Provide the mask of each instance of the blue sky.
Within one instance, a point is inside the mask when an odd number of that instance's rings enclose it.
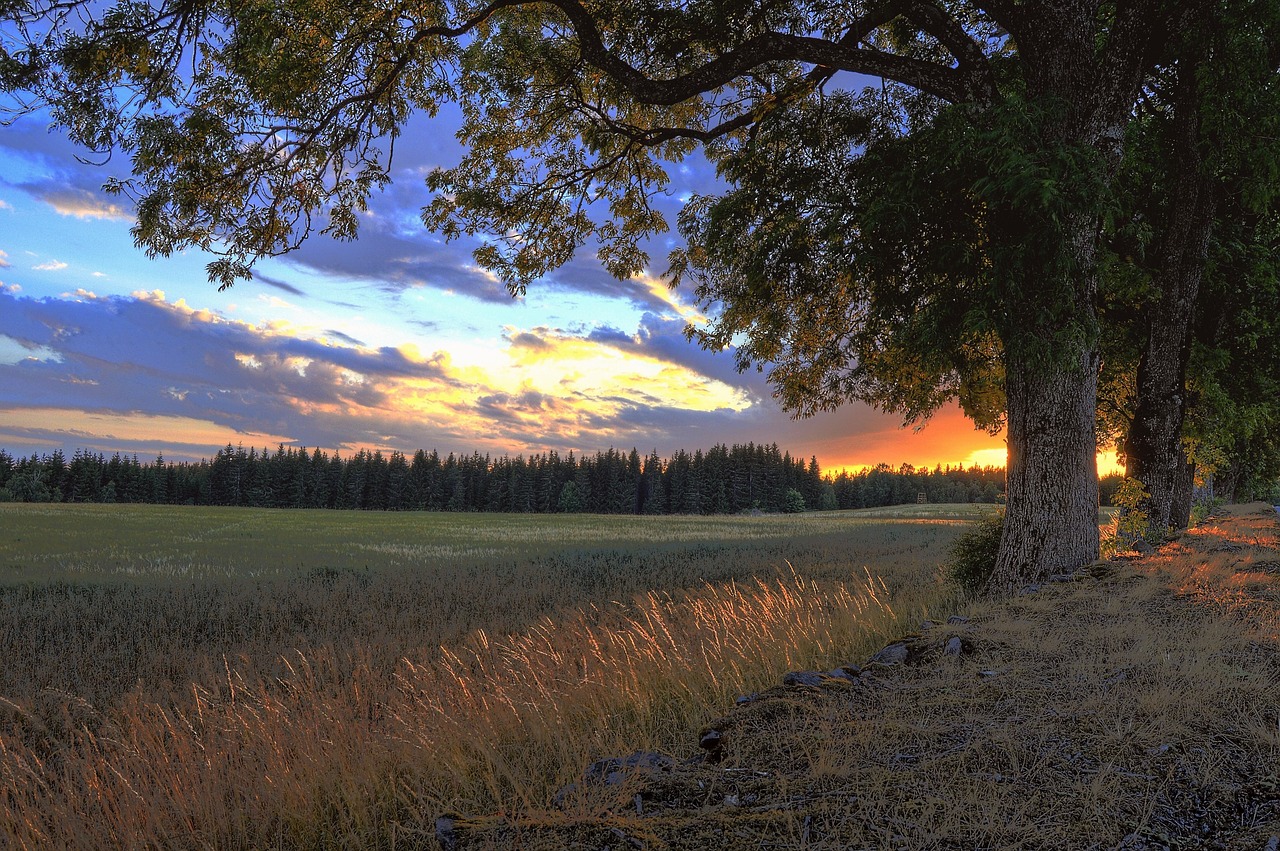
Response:
[[[897,419],[858,405],[799,422],[778,408],[760,374],[735,372],[730,353],[707,353],[683,338],[684,324],[703,320],[687,293],[667,290],[659,268],[632,280],[616,281],[586,252],[517,299],[472,262],[467,241],[448,244],[422,226],[418,212],[429,199],[423,178],[433,166],[453,164],[459,153],[449,112],[432,121],[415,119],[398,145],[392,185],[373,199],[355,243],[315,237],[294,255],[260,262],[255,279],[220,293],[205,277],[207,257],[197,252],[152,261],[132,246],[130,207],[99,189],[109,176],[128,177],[126,160],[85,165],[76,150],[35,116],[0,130],[0,447],[22,454],[79,448],[173,458],[203,458],[225,444],[318,446],[348,454],[358,448],[523,454],[547,450],[589,452],[614,447],[661,453],[746,441],[773,443],[830,467],[909,463],[1002,463],[1003,441],[978,432],[954,410],[942,411],[923,431],[902,430]],[[696,160],[676,170],[664,209],[670,222],[687,194],[715,190],[714,174]],[[650,245],[659,264],[673,245],[671,235]]]

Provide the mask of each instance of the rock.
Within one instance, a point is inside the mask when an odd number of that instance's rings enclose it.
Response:
[[[888,645],[870,658],[869,663],[888,665],[894,665],[906,662],[910,654],[906,644],[901,642]]]
[[[851,681],[857,678],[861,671],[860,667],[855,665],[843,665],[828,672],[828,676],[832,678],[838,678]]]
[[[578,787],[576,783],[570,783],[558,789],[552,798],[552,805],[558,809],[563,809],[567,800],[576,792]]]
[[[947,624],[954,625],[960,625],[969,623],[969,618],[964,616],[952,615],[947,619]]]
[[[446,815],[435,819],[435,837],[443,851],[455,851],[458,847],[458,838],[454,829],[455,819]]]
[[[631,847],[643,849],[645,845],[642,841],[629,835],[619,828],[615,827],[611,827],[610,832],[616,837],[626,843]],[[605,846],[606,850],[610,846]]]
[[[963,652],[963,644],[961,640],[958,636],[953,636],[945,644],[943,651],[943,656],[960,656]]]
[[[701,735],[699,742],[699,747],[708,751],[718,751],[722,745],[723,734],[719,730],[713,729],[709,729]]]
[[[1140,555],[1146,556],[1155,552],[1154,547],[1144,540],[1139,538],[1132,542],[1130,549]]]
[[[674,766],[674,760],[667,755],[654,752],[639,751],[622,758],[612,757],[601,759],[594,762],[584,771],[582,782],[609,785],[621,784],[632,773],[643,773],[647,774],[663,771],[670,771]]]
[[[818,671],[794,671],[786,674],[783,679],[783,685],[790,686],[796,686],[819,687],[828,676]]]
[[[921,630],[924,631],[930,630],[936,626],[933,622],[929,620],[924,620],[921,625]]]
[[[1264,851],[1280,851],[1280,835],[1272,835],[1264,849]]]
[[[742,706],[749,704],[755,701],[759,698],[759,692],[751,692],[753,693],[741,695],[735,699],[735,705]]]
[[[1024,587],[1019,591],[1020,595],[1032,595],[1040,592],[1041,588],[1040,584],[1037,583],[1033,583]]]

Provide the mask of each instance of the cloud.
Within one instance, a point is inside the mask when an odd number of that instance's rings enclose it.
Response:
[[[296,296],[304,296],[307,294],[302,290],[281,280],[265,275],[260,272],[255,270],[253,273],[253,279],[258,282]]]
[[[299,337],[285,324],[255,326],[169,300],[155,290],[124,297],[73,295],[58,299],[29,299],[0,294],[0,333],[15,342],[9,348],[50,353],[50,358],[0,363],[0,409],[62,411],[77,423],[90,414],[114,418],[179,417],[233,433],[272,435],[300,445],[350,449],[356,446],[519,452],[543,448],[590,450],[614,444],[651,442],[653,436],[634,433],[633,423],[660,424],[664,411],[695,410],[707,413],[742,409],[751,402],[731,387],[645,355],[627,356],[587,339],[546,330],[512,331],[509,339],[456,356],[440,351],[422,351],[410,344],[372,349],[342,332],[328,331],[321,340]],[[16,415],[0,416],[0,427],[13,421]]]
[[[25,340],[16,339],[0,333],[0,364],[14,364],[24,361],[58,361],[60,357],[57,352],[47,347],[35,345]]]
[[[360,340],[349,335],[341,331],[334,329],[326,329],[324,333],[326,337],[355,346],[364,347],[366,344]]]
[[[0,250],[0,268],[10,268],[11,264],[7,261],[8,255],[6,251]]]
[[[60,271],[68,268],[68,264],[64,262],[52,259],[43,263],[32,266],[32,270],[43,271]]]
[[[810,420],[792,421],[774,405],[759,375],[737,376],[728,357],[702,351],[683,342],[679,319],[652,315],[629,335],[615,328],[578,333],[552,328],[509,329],[505,338],[473,350],[423,351],[410,344],[372,349],[340,332],[328,331],[321,340],[301,337],[284,324],[258,326],[225,318],[152,291],[129,297],[34,299],[0,292],[0,330],[11,357],[0,358],[0,444],[83,446],[102,451],[162,452],[173,457],[207,456],[229,441],[272,446],[278,443],[353,451],[356,447],[464,452],[594,451],[612,446],[656,449],[662,454],[726,443],[775,443],[800,455],[817,454],[826,466],[962,461],[973,451],[1002,445],[969,427],[956,410],[943,411],[919,434],[899,429],[897,420],[857,404]]]
[[[13,211],[14,207],[6,201],[0,198],[0,211]]]
[[[179,416],[153,415],[137,412],[122,414],[66,408],[0,408],[0,445],[10,448],[25,446],[45,451],[56,447],[88,449],[108,453],[138,454],[147,459],[162,453],[170,460],[191,460],[210,457],[213,447],[224,445],[230,440],[252,446],[270,447],[289,442],[289,438],[269,433],[249,431],[231,432],[217,423]]]
[[[80,188],[68,186],[58,187],[42,187],[34,186],[29,188],[33,195],[46,203],[61,215],[84,219],[101,219],[121,221],[132,221],[132,213],[122,206],[94,192]]]

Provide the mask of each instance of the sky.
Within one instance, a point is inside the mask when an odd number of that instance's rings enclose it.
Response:
[[[195,251],[152,261],[132,245],[132,209],[100,188],[109,177],[128,177],[127,160],[92,164],[37,116],[0,129],[0,448],[22,455],[78,449],[185,460],[207,457],[224,445],[318,447],[348,455],[360,449],[523,455],[546,451],[591,453],[611,447],[663,454],[727,443],[773,443],[799,457],[816,456],[825,470],[886,464],[1004,464],[1004,441],[976,430],[956,409],[941,410],[923,429],[902,429],[900,419],[856,403],[814,418],[795,420],[776,403],[762,374],[736,372],[731,352],[709,353],[684,338],[685,324],[706,321],[688,291],[667,289],[660,265],[634,280],[613,280],[587,250],[517,300],[471,260],[472,242],[446,243],[422,225],[419,211],[429,200],[425,174],[459,159],[455,117],[446,111],[435,120],[415,119],[397,147],[390,186],[374,197],[354,243],[314,237],[296,253],[259,262],[254,278],[221,293],[205,276],[207,256]],[[672,188],[661,207],[671,223],[688,194],[716,191],[714,171],[701,160],[672,168]],[[651,256],[660,264],[679,237],[670,233],[651,244]]]

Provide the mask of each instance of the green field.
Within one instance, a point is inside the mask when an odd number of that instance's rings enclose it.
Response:
[[[452,569],[461,563],[495,565],[532,558],[600,551],[675,551],[709,547],[772,546],[784,541],[848,538],[852,542],[902,539],[888,532],[896,527],[904,534],[930,521],[953,523],[982,517],[995,507],[987,505],[921,505],[796,515],[731,516],[658,516],[405,513],[132,505],[0,503],[0,581],[134,577],[139,579],[285,576],[318,569]]]
[[[166,845],[189,833],[219,847],[307,847],[332,843],[389,846],[449,807],[485,810],[540,808],[592,758],[642,747],[677,751],[695,729],[744,692],[766,687],[789,669],[830,666],[857,658],[955,598],[939,580],[939,566],[958,529],[992,507],[927,505],[868,511],[749,517],[635,517],[335,512],[137,506],[0,504],[0,654],[0,791],[12,805],[0,826],[0,842],[27,848],[80,831],[84,847]]]

